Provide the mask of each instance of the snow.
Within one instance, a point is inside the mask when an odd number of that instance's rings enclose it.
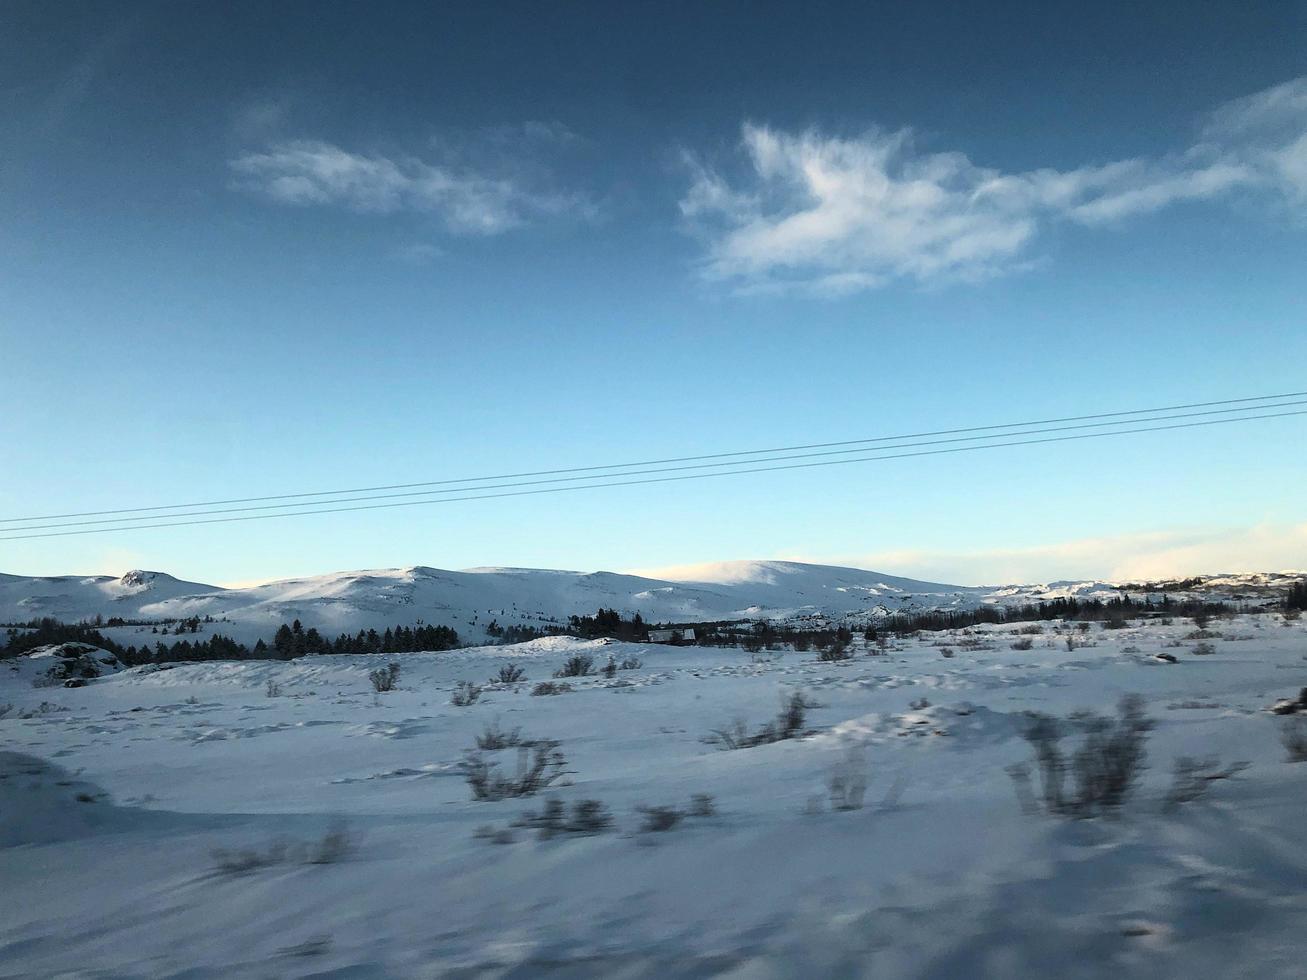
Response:
[[[1307,921],[1307,765],[1287,763],[1268,707],[1307,684],[1307,624],[1265,614],[1215,624],[1214,655],[1194,656],[1189,622],[1079,631],[1050,625],[1029,650],[1012,650],[1016,626],[978,628],[967,635],[922,634],[879,657],[858,645],[854,661],[828,664],[794,651],[756,658],[739,649],[674,648],[550,637],[525,644],[384,657],[314,657],[292,662],[201,663],[125,670],[75,689],[31,687],[37,657],[1,662],[0,880],[23,899],[0,910],[0,974],[17,976],[192,977],[627,976],[1301,977]],[[1155,722],[1143,785],[1118,818],[1077,821],[1022,813],[1005,768],[1031,756],[1020,734],[1026,711],[1110,710],[1125,692],[1142,693]],[[459,767],[465,752],[489,723],[559,743],[570,774],[547,797],[602,800],[616,818],[613,832],[542,840],[519,829],[512,844],[489,843],[476,829],[505,828],[544,798],[473,803]],[[816,701],[807,738],[723,752],[703,740],[738,717],[752,729],[776,715],[782,695],[801,690]],[[1161,807],[1175,757],[1216,755],[1251,767],[1172,814]],[[529,691],[573,655],[643,659],[641,668],[571,679],[572,693],[534,698]],[[717,816],[687,818],[667,833],[640,833],[640,805],[685,807],[697,792],[715,796]],[[850,762],[870,779],[865,808],[837,813],[824,804],[831,774]],[[344,860],[314,865],[306,856],[342,818],[356,847]],[[374,695],[367,673],[392,659],[402,664],[398,691]],[[459,680],[486,685],[477,703],[457,708],[448,702]],[[254,854],[258,867],[225,873],[217,852]],[[523,666],[527,683],[486,684],[506,662]],[[490,752],[511,772],[516,750]]]

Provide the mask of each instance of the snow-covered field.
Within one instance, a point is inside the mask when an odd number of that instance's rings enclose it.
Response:
[[[517,646],[399,655],[398,690],[375,695],[367,676],[388,658],[324,657],[291,662],[213,663],[127,670],[74,689],[31,686],[50,657],[0,663],[0,840],[0,975],[114,977],[670,977],[1300,977],[1307,973],[1307,763],[1288,763],[1269,705],[1307,685],[1307,624],[1269,615],[1217,622],[1209,654],[1195,656],[1191,622],[1113,630],[1046,625],[1028,650],[1013,649],[1018,625],[921,636],[841,664],[790,651],[758,663],[742,650],[640,646],[556,637]],[[1143,782],[1116,817],[1080,820],[1023,812],[1005,767],[1030,759],[1025,712],[1112,711],[1127,692],[1141,693],[1153,720]],[[557,743],[569,774],[535,798],[474,802],[459,764],[490,724]],[[806,737],[727,752],[704,740],[739,717],[753,730],[777,715],[781,697],[802,690],[814,701]],[[548,800],[601,800],[615,823],[604,833],[540,835],[509,825]],[[1213,782],[1205,798],[1166,811],[1172,761],[1183,754],[1251,764],[1234,778]],[[644,661],[642,667],[571,679],[572,692],[533,697],[530,690],[574,654]],[[694,794],[711,794],[715,816],[685,816],[668,831],[645,831],[647,805],[689,810]],[[458,681],[484,682],[509,662],[525,669],[525,683],[487,686],[471,706],[449,703]],[[832,809],[831,779],[869,783],[862,808]],[[485,752],[512,775],[518,750]]]

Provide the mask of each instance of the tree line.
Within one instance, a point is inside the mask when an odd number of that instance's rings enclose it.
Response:
[[[158,663],[223,660],[290,660],[309,655],[338,654],[382,654],[449,650],[459,645],[458,633],[450,627],[425,625],[363,630],[354,635],[342,633],[333,640],[327,639],[314,628],[304,629],[299,620],[278,627],[271,645],[260,639],[251,647],[220,634],[205,638],[137,645],[123,645],[106,636],[93,626],[85,623],[69,624],[49,618],[30,621],[25,627],[8,629],[2,650],[6,657],[19,656],[42,646],[71,642],[85,643],[108,651],[128,666]]]

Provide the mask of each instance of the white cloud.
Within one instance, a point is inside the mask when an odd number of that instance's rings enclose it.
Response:
[[[837,556],[786,556],[796,560],[846,565],[928,580],[968,585],[987,585],[1093,579],[1114,581],[1160,579],[1203,574],[1307,569],[1307,523],[1293,525],[1267,524],[1244,528],[1206,528],[1079,539],[1032,547],[958,552],[899,550]]]
[[[679,206],[687,225],[705,243],[704,275],[748,292],[798,289],[829,294],[871,289],[893,281],[979,280],[1021,267],[1034,240],[1050,222],[1065,221],[1088,226],[1109,225],[1180,202],[1215,199],[1239,190],[1271,191],[1294,203],[1307,202],[1307,79],[1299,79],[1218,108],[1209,118],[1198,142],[1179,153],[1153,159],[1130,159],[1064,171],[1049,169],[1010,173],[974,164],[964,153],[918,151],[911,131],[871,131],[850,138],[811,130],[797,134],[746,122],[740,135],[744,166],[731,176],[691,153],[684,157],[692,178]]]
[[[470,168],[429,162],[416,157],[357,153],[320,140],[293,140],[274,143],[261,152],[249,152],[230,161],[237,187],[291,206],[340,206],[359,213],[380,214],[416,212],[436,215],[451,233],[493,235],[545,218],[573,212],[586,217],[593,208],[578,196],[543,190],[517,174],[490,174]]]

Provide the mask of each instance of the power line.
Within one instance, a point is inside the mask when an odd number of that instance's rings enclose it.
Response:
[[[1245,421],[1307,415],[1307,410],[1180,423],[1127,430],[1116,430],[1001,443],[992,443],[851,459],[829,460],[708,473],[700,473],[560,487],[549,487],[428,500],[404,501],[295,512],[225,517],[101,528],[0,536],[0,541],[7,541],[149,529],[225,523],[393,508],[564,492],[580,490],[674,482],[744,474],[809,468],[948,454],[997,448],[1082,440],[1141,433],[1201,427]]]
[[[1144,421],[1151,422],[1255,411],[1256,407],[1245,407],[1153,416],[1147,420],[1135,419],[1087,423],[1047,428],[1027,428],[1021,432],[959,437],[921,442],[904,442],[884,447],[829,450],[815,452],[654,468],[604,475],[627,477],[716,468],[746,466],[750,464],[893,450],[993,439],[1016,435],[1024,436],[1111,426],[1135,425]],[[573,482],[601,480],[606,477],[597,474],[464,487],[351,497],[339,497],[330,500],[264,504],[245,507],[193,511],[181,514],[107,518],[47,524],[38,524],[5,529],[0,533],[120,524],[126,529],[134,525],[125,523],[147,521],[164,517],[195,517],[282,509],[297,506],[323,507],[336,504],[407,498]],[[1264,407],[1283,408],[1307,404],[1305,400],[1297,400]]]
[[[654,466],[836,447],[1006,429],[1022,429],[1036,426],[1143,415],[1216,406],[1276,401],[1307,396],[1307,390],[1275,395],[1244,397],[1141,409],[1011,423],[977,426],[859,439],[797,445],[758,450],[724,452],[613,464],[605,464],[463,478],[345,489],[292,493],[162,505],[0,519],[0,524],[28,523],[32,521],[89,517],[263,502],[277,500],[302,501],[310,497],[339,497],[343,495],[475,483],[498,480],[577,473],[595,473],[597,478],[622,475],[617,473],[601,474],[600,470],[621,470],[644,466]],[[1250,410],[1279,407],[1272,404],[1250,406]],[[147,514],[143,519],[182,515]],[[335,503],[339,501],[329,500],[317,503]],[[996,437],[1021,433],[1003,433]]]

